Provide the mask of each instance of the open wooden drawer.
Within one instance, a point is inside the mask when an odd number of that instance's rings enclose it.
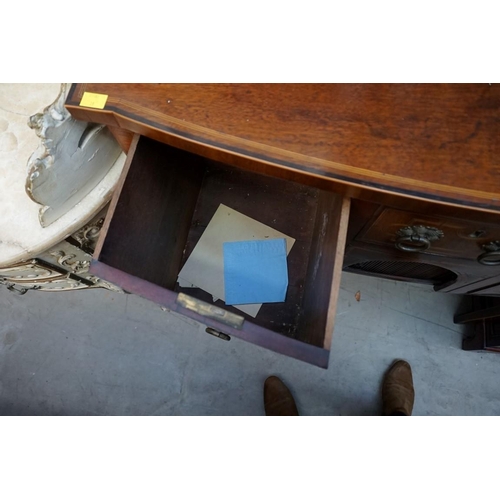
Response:
[[[131,146],[121,180],[114,195],[96,250],[91,268],[92,273],[121,287],[125,290],[151,300],[169,309],[198,320],[214,332],[236,337],[321,367],[327,368],[341,273],[349,211],[349,201],[336,194],[289,181],[234,168],[144,137],[135,136]],[[289,284],[285,303],[263,304],[255,319],[219,300],[213,304],[211,295],[199,289],[178,287],[177,276],[218,207],[221,203],[297,239],[288,257]]]

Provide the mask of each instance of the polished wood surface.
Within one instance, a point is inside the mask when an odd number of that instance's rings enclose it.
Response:
[[[74,84],[67,99],[67,108],[76,118],[117,126],[225,162],[279,176],[307,176],[331,181],[351,196],[354,190],[386,192],[443,203],[498,212],[500,208],[500,86],[484,84],[190,84]],[[109,95],[104,111],[79,106],[84,90]]]
[[[128,153],[134,136],[135,134],[125,129],[114,126],[108,126],[108,128],[114,137],[117,141],[124,152]]]

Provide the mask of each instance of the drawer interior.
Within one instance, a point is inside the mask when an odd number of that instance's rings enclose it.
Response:
[[[179,287],[176,277],[221,203],[296,239],[288,257],[289,284],[285,303],[263,304],[255,319],[219,300],[215,305],[243,317],[247,321],[282,335],[323,348],[329,348],[325,340],[332,313],[332,291],[336,292],[340,284],[334,282],[334,274],[340,277],[346,226],[340,230],[340,220],[348,221],[346,213],[342,218],[343,201],[341,196],[297,183],[235,168],[146,138],[141,137],[131,152],[126,177],[116,196],[114,210],[106,222],[94,258],[111,267],[174,292],[182,292],[212,305],[212,296],[200,289]],[[335,264],[340,258],[340,265],[336,271]]]

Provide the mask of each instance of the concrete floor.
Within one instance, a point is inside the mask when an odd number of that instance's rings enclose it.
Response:
[[[474,353],[461,351],[462,329],[451,321],[460,301],[458,296],[434,293],[430,288],[344,273],[340,296],[329,369],[323,370],[233,338],[230,342],[224,342],[205,333],[203,327],[186,318],[163,310],[154,304],[135,296],[100,290],[89,290],[59,293],[28,292],[25,296],[16,296],[0,286],[0,415],[263,415],[262,386],[267,375],[277,374],[290,386],[302,415],[377,415],[381,412],[380,383],[387,367],[396,358],[405,358],[412,364],[416,394],[414,415],[500,415],[500,355],[493,353]],[[354,297],[358,290],[362,293],[360,303]]]

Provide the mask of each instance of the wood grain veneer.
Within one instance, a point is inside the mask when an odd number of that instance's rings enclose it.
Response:
[[[223,162],[301,181],[305,177],[316,178],[318,188],[325,179],[331,181],[348,196],[361,197],[359,191],[376,191],[496,212],[500,211],[500,86],[484,84],[149,84],[87,84],[74,84],[65,105],[75,118],[104,123],[129,130]],[[104,110],[83,108],[78,105],[84,91],[103,93],[109,96]]]

